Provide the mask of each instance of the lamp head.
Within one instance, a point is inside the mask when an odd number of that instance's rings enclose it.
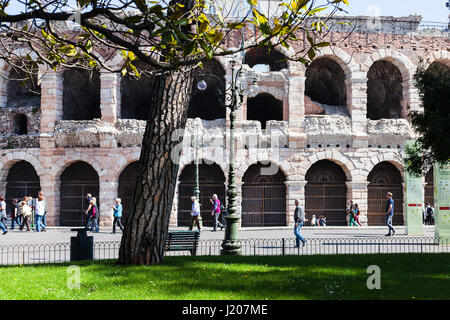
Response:
[[[197,85],[198,90],[203,91],[205,91],[207,88],[207,84],[205,80],[202,80],[198,82]]]

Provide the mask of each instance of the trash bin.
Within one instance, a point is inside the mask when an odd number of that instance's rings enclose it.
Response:
[[[93,260],[93,236],[87,236],[86,228],[76,228],[70,230],[78,232],[76,237],[71,237],[70,257],[70,261]]]

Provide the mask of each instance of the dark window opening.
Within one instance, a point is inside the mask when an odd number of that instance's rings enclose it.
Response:
[[[139,70],[141,75],[139,79],[132,75],[126,74],[121,81],[121,119],[129,119],[148,120],[149,115],[153,100],[153,92],[156,78],[145,73],[150,69],[143,63],[139,61],[132,64]]]
[[[27,119],[26,115],[22,114],[16,114],[14,117],[14,130],[15,134],[22,135],[26,135],[27,133]]]
[[[204,120],[213,120],[226,118],[226,109],[222,106],[220,104],[217,97],[217,89],[220,89],[223,93],[225,82],[225,75],[226,73],[220,62],[215,59],[204,61],[203,68],[199,68],[195,69],[193,86],[188,111],[188,118],[196,118],[198,117]],[[207,84],[206,90],[202,91],[197,88],[197,83],[203,79]],[[222,81],[210,76],[200,76],[200,74],[211,74],[217,76]]]
[[[40,107],[41,101],[41,89],[39,84],[38,86],[38,75],[37,77],[38,70],[33,70],[29,73],[19,68],[13,68],[9,74],[7,86],[7,101],[6,106],[7,108],[30,107]]]
[[[329,106],[339,106],[346,110],[347,101],[345,79],[346,77],[344,72],[338,63],[328,58],[320,58],[313,61],[306,70],[305,95],[315,102]],[[323,113],[332,113],[333,110],[327,111],[325,109]]]
[[[254,66],[259,64],[268,65],[271,71],[279,71],[283,69],[288,69],[287,61],[286,57],[278,51],[274,49],[269,50],[267,47],[257,47],[248,50],[245,54],[245,63],[249,65],[250,68],[253,68]]]
[[[247,120],[256,120],[261,122],[261,128],[264,129],[266,128],[266,122],[272,120],[283,121],[283,102],[277,99],[271,95],[266,93],[261,93],[255,97],[247,99]]]
[[[395,119],[401,117],[403,95],[402,90],[402,76],[398,68],[390,62],[386,61],[376,61],[370,68],[368,73],[367,92],[367,117],[372,120],[378,120],[383,118],[390,119]]]
[[[95,118],[101,118],[100,101],[100,77],[98,72],[91,72],[84,70],[67,70],[63,72],[63,120],[91,120]]]

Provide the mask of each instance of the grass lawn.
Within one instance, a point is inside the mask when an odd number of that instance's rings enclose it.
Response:
[[[162,265],[154,266],[117,266],[114,261],[100,261],[75,263],[81,267],[81,281],[83,285],[80,289],[69,289],[66,284],[69,274],[66,267],[74,263],[22,266],[0,267],[0,299],[180,299],[369,299],[450,299],[450,254],[396,254],[391,255],[265,256],[227,257],[220,256],[206,257],[167,257]],[[368,290],[365,283],[370,275],[365,272],[370,265],[378,265],[381,270],[381,290]]]

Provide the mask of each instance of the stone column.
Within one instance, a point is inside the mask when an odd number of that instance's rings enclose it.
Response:
[[[41,100],[40,137],[40,149],[50,149],[54,148],[53,134],[55,130],[56,122],[61,120],[63,117],[63,79],[62,72],[58,72],[51,70],[47,70],[41,80]]]
[[[305,81],[306,79],[304,66],[299,63],[294,63],[290,62],[289,66],[290,74],[288,86],[289,90],[288,99],[288,107],[289,105],[288,116],[289,129],[288,144],[289,148],[298,149],[304,148],[306,143],[306,136],[302,127],[302,125],[305,115]]]
[[[358,204],[361,212],[360,221],[363,226],[367,226],[368,219],[367,215],[368,207],[368,191],[367,187],[370,182],[364,181],[346,181],[347,191],[347,198],[348,202],[353,199],[354,204]]]
[[[118,181],[108,181],[107,178],[109,177],[101,176],[99,181],[100,185],[99,197],[100,203],[100,227],[111,227],[113,218],[112,219],[111,208],[114,203],[114,201],[117,197],[118,191]]]
[[[353,148],[367,148],[368,144],[367,123],[367,74],[360,72],[352,72],[352,77],[346,80],[347,99],[348,111],[350,112],[352,123]]]
[[[286,189],[286,208],[287,212],[286,216],[287,220],[287,225],[294,227],[294,217],[295,203],[295,199],[299,199],[301,208],[305,211],[305,186],[308,181],[295,181],[289,180],[285,181]]]
[[[177,180],[175,189],[175,193],[173,201],[171,214],[169,222],[169,226],[172,227],[176,227],[178,224],[178,213],[179,193],[179,189],[180,181]]]
[[[101,72],[100,76],[101,84],[101,100],[100,102],[102,127],[99,131],[100,147],[105,148],[113,148],[117,147],[117,143],[114,137],[114,132],[115,124],[120,115],[120,78],[118,74],[107,72]]]
[[[100,75],[101,84],[101,88],[100,92],[101,96],[100,100],[101,116],[101,121],[108,124],[115,125],[118,118],[120,118],[121,109],[120,102],[120,76],[114,73],[102,71]]]
[[[58,226],[60,223],[60,181],[54,176],[49,174],[45,174],[47,175],[40,176],[40,182],[41,190],[44,194],[47,210],[46,221],[48,226]]]

